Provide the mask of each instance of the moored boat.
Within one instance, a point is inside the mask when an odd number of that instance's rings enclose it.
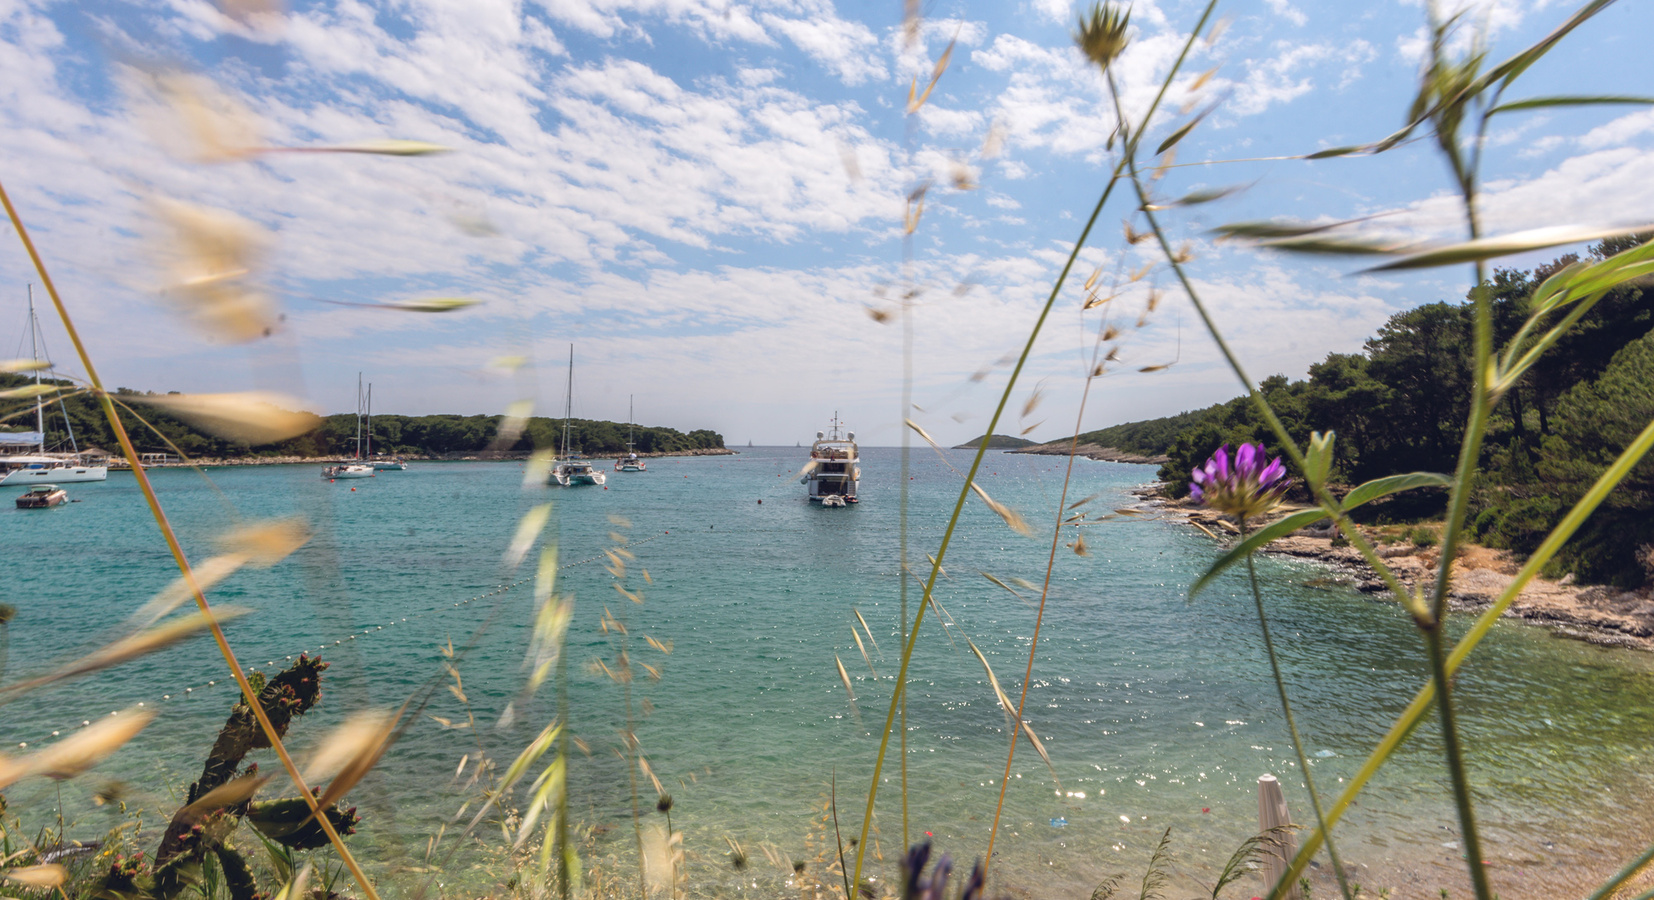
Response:
[[[59,397],[57,403],[63,414],[63,424],[70,446],[75,452],[67,454],[47,454],[44,394],[35,393],[36,431],[25,435],[13,435],[24,447],[33,442],[37,447],[38,453],[0,458],[0,485],[76,483],[107,481],[108,465],[88,464],[79,453],[70,421]],[[51,365],[42,352],[43,336],[33,303],[31,284],[28,304],[32,368],[37,391],[42,390],[41,370]]]
[[[606,474],[592,465],[590,460],[583,458],[578,454],[574,454],[569,458],[560,461],[554,468],[552,476],[556,483],[562,486],[585,485],[603,485],[606,481]]]
[[[99,482],[107,480],[108,467],[104,465],[90,465],[80,462],[77,457],[64,457],[41,455],[25,455],[0,458],[0,466],[8,470],[0,480],[0,485],[45,484]]]
[[[571,451],[572,382],[573,374],[573,347],[571,343],[567,391],[566,396],[564,429],[560,456],[548,477],[548,483],[566,487],[578,485],[602,485],[606,483],[606,474],[577,452]]]
[[[374,466],[359,464],[340,464],[338,465],[324,467],[322,471],[322,477],[329,480],[342,479],[353,479],[374,477],[375,471]]]
[[[363,444],[363,417],[365,397],[359,372],[358,395],[358,407],[356,413],[356,447],[352,462],[342,463],[323,467],[321,477],[330,481],[342,479],[356,479],[374,477],[377,467],[370,462],[364,459]],[[371,453],[371,419],[369,419],[369,449]]]
[[[629,419],[628,440],[626,445],[628,453],[626,457],[616,460],[615,470],[621,472],[646,472],[646,464],[640,459],[635,451],[634,439],[635,421],[635,416],[633,412],[631,399],[629,396]]]
[[[16,498],[16,506],[20,509],[37,509],[54,507],[63,503],[67,500],[67,492],[54,484],[40,484],[32,487],[26,492]]]
[[[830,432],[818,432],[800,481],[807,486],[807,496],[810,502],[819,503],[825,507],[841,507],[858,502],[858,491],[860,474],[859,451],[853,432],[840,433],[842,423],[835,414]]]

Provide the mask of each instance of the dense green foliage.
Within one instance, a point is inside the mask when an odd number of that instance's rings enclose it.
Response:
[[[563,420],[531,417],[519,438],[508,446],[496,446],[501,416],[453,415],[402,416],[385,414],[372,417],[372,449],[374,453],[435,457],[470,454],[488,450],[524,452],[539,448],[561,448]],[[153,430],[130,411],[116,407],[139,452],[173,452],[166,440],[191,457],[280,456],[329,457],[355,454],[358,419],[352,413],[326,416],[317,430],[280,443],[258,447],[217,438],[154,406],[133,405]],[[65,417],[81,449],[91,445],[117,453],[116,441],[96,402],[89,395],[79,395],[51,401],[45,417],[50,450],[68,450],[69,443],[64,426]],[[634,426],[635,449],[641,453],[668,453],[723,448],[723,436],[702,428],[686,434],[670,428]],[[570,448],[591,455],[609,455],[626,451],[628,425],[594,420],[570,420]],[[8,417],[0,429],[27,430],[34,426],[33,401],[11,401],[0,413]],[[0,374],[0,388],[15,387],[33,381],[20,376]],[[122,387],[115,392],[119,400],[140,394]],[[68,387],[68,381],[50,382]]]
[[[1482,475],[1471,509],[1474,536],[1493,546],[1531,552],[1654,413],[1654,293],[1627,284],[1608,292],[1497,404],[1482,448]],[[1296,382],[1279,375],[1263,380],[1259,388],[1295,440],[1305,444],[1312,430],[1337,433],[1335,479],[1353,483],[1407,471],[1452,472],[1462,442],[1472,381],[1470,371],[1473,304],[1437,302],[1393,315],[1357,354],[1330,354]],[[1223,443],[1262,442],[1274,455],[1278,442],[1245,396],[1206,409],[1092,432],[1082,439],[1171,460],[1158,473],[1175,497],[1188,493],[1189,472]],[[1553,571],[1570,570],[1592,580],[1634,585],[1645,577],[1638,550],[1654,542],[1654,463],[1644,462],[1555,561]],[[1496,349],[1504,349],[1528,315],[1531,294],[1546,278],[1577,259],[1570,255],[1532,271],[1501,270],[1483,287],[1491,295]],[[1398,518],[1429,513],[1441,492],[1371,511]],[[1627,237],[1592,247],[1592,256],[1601,259],[1639,243]]]
[[[1156,419],[1125,423],[1079,435],[1079,443],[1090,443],[1144,456],[1157,456],[1165,454],[1173,441],[1185,430],[1217,411],[1220,405],[1201,410],[1183,412],[1176,415]]]

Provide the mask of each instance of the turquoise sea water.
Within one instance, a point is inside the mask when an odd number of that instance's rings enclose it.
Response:
[[[549,688],[506,729],[494,724],[519,686],[533,608],[527,566],[508,573],[501,558],[522,513],[546,499],[576,613],[569,639],[573,730],[589,750],[572,760],[573,809],[594,830],[589,862],[631,853],[632,774],[616,753],[627,718],[622,689],[587,663],[616,660],[622,636],[599,628],[606,611],[626,624],[630,657],[660,670],[657,683],[634,664],[633,713],[641,752],[674,798],[673,825],[684,832],[692,895],[782,893],[786,879],[759,847],[818,866],[826,847],[821,816],[834,779],[845,837],[857,833],[899,654],[899,450],[866,449],[861,505],[837,511],[809,507],[794,476],[806,457],[800,448],[756,448],[731,457],[651,460],[647,474],[610,473],[609,489],[522,489],[520,463],[427,463],[365,481],[326,483],[311,465],[152,473],[176,528],[196,560],[211,554],[213,536],[245,519],[302,515],[318,530],[314,541],[274,569],[242,571],[210,593],[215,602],[254,611],[226,628],[243,664],[261,669],[318,648],[330,662],[323,703],[291,732],[298,755],[353,709],[395,706],[433,681],[447,685],[440,648],[454,641],[468,706],[443,687],[353,800],[367,819],[357,843],[383,874],[411,880],[432,836],[476,793],[453,773],[483,753],[503,766],[554,714]],[[1136,879],[1164,829],[1171,826],[1181,877],[1207,880],[1256,823],[1256,776],[1279,773],[1298,821],[1313,820],[1278,709],[1250,598],[1236,578],[1190,603],[1185,588],[1216,555],[1210,539],[1173,522],[1121,517],[1082,528],[1089,557],[1059,548],[1027,709],[1062,787],[1025,743],[1018,746],[996,858],[1002,885],[1038,896],[1086,897],[1103,876],[1121,870]],[[1542,896],[1590,871],[1610,870],[1636,840],[1654,777],[1654,670],[1646,656],[1559,639],[1542,630],[1502,623],[1460,677],[1458,695],[1496,883],[1505,897]],[[1066,459],[990,454],[980,483],[1034,525],[1034,537],[1018,536],[974,498],[949,551],[936,596],[950,624],[927,615],[914,661],[907,727],[910,831],[963,858],[984,852],[1009,746],[1006,721],[966,640],[980,647],[1013,697],[1021,688],[1038,591],[1015,597],[983,578],[1041,580]],[[46,512],[0,511],[6,601],[14,604],[6,682],[85,655],[177,574],[129,474],[69,488],[76,503]],[[1262,560],[1273,624],[1318,781],[1329,790],[1354,769],[1425,678],[1416,631],[1398,609],[1325,584],[1326,570],[1311,564]],[[90,804],[89,789],[117,779],[153,837],[198,769],[235,692],[210,641],[200,639],[110,671],[30,693],[0,708],[0,746],[32,745],[141,701],[162,714],[132,745],[63,794],[77,837],[96,838],[116,814]],[[1364,885],[1421,897],[1462,882],[1456,832],[1432,719],[1345,818],[1340,849]],[[927,571],[970,453],[913,453],[908,537],[913,568]],[[1095,514],[1137,503],[1128,490],[1152,478],[1151,467],[1078,461],[1070,499],[1096,494]],[[902,835],[898,753],[891,752],[878,808],[878,874],[891,875]],[[470,847],[446,865],[450,893],[481,893],[510,876],[497,854]],[[645,598],[640,606],[618,594],[600,556],[617,530],[635,543],[625,585]],[[52,786],[11,789],[11,809],[53,810]],[[872,625],[871,671],[851,635],[854,609]],[[739,842],[755,865],[733,871],[726,837]],[[848,703],[834,659],[851,675],[858,702]],[[640,782],[643,809],[653,818],[654,786]]]

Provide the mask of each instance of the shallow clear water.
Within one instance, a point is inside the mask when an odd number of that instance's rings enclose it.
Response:
[[[500,560],[521,513],[547,498],[576,613],[569,640],[573,729],[591,750],[575,757],[572,775],[576,816],[598,828],[588,851],[594,861],[630,852],[631,778],[614,751],[627,718],[622,689],[585,664],[617,657],[620,635],[599,630],[605,609],[627,623],[631,658],[660,669],[659,683],[639,675],[632,695],[641,751],[674,798],[673,825],[684,832],[695,894],[783,883],[758,848],[768,841],[784,859],[817,860],[826,852],[821,817],[834,777],[845,836],[857,833],[899,654],[899,451],[866,449],[861,505],[837,511],[808,507],[796,478],[805,450],[763,447],[734,457],[651,460],[647,474],[610,473],[608,489],[520,489],[521,463],[418,464],[365,481],[325,483],[314,466],[214,469],[209,483],[186,470],[151,473],[185,545],[197,560],[211,554],[211,537],[244,518],[302,514],[319,530],[309,545],[273,570],[244,570],[212,592],[213,601],[254,610],[226,627],[243,665],[260,667],[318,648],[331,663],[324,702],[290,734],[300,753],[353,708],[395,705],[436,680],[429,706],[355,798],[368,820],[358,840],[385,873],[418,864],[430,837],[469,797],[451,778],[463,755],[509,760],[554,713],[549,689],[506,730],[493,725],[521,684],[532,597]],[[1027,708],[1062,787],[1025,743],[1018,746],[996,859],[1005,888],[1084,898],[1106,873],[1137,876],[1167,826],[1184,878],[1208,878],[1256,824],[1256,776],[1280,773],[1298,822],[1313,821],[1280,716],[1250,597],[1234,578],[1190,603],[1185,588],[1216,555],[1209,538],[1170,522],[1122,517],[1084,527],[1089,557],[1059,548]],[[1646,656],[1592,647],[1512,624],[1497,628],[1459,678],[1459,702],[1497,886],[1506,897],[1540,895],[1613,863],[1647,817],[1654,707]],[[950,548],[936,595],[951,624],[928,615],[917,643],[908,713],[909,830],[964,858],[984,852],[1009,746],[1006,721],[966,640],[978,645],[1013,698],[1021,688],[1036,609],[983,578],[1041,580],[1066,459],[990,454],[979,481],[1034,524],[1035,537],[1017,536],[973,498]],[[75,503],[47,512],[0,511],[8,600],[19,608],[9,630],[8,682],[84,654],[176,573],[129,474],[70,488]],[[1416,631],[1398,609],[1322,583],[1327,571],[1313,564],[1260,560],[1273,626],[1318,783],[1329,791],[1354,769],[1425,678]],[[154,830],[198,769],[235,690],[210,642],[201,639],[111,671],[30,693],[0,709],[0,745],[38,744],[96,717],[143,701],[163,714],[134,744],[64,794],[79,837],[95,837],[114,814],[87,802],[87,788],[119,778]],[[1346,816],[1340,848],[1364,884],[1422,896],[1463,880],[1433,718]],[[927,572],[962,477],[926,450],[913,455],[908,537],[913,568]],[[1149,467],[1078,461],[1070,499],[1096,494],[1095,514],[1136,503],[1128,489],[1153,477]],[[610,515],[624,516],[635,556],[625,585],[646,598],[637,606],[616,593],[598,555],[612,545]],[[902,840],[894,740],[876,817],[888,875]],[[467,849],[444,878],[476,887],[507,878],[497,857]],[[478,729],[446,730],[431,715],[463,724],[469,710],[447,689],[440,646],[467,646],[459,668]],[[50,809],[56,794],[39,785],[9,791],[13,809]],[[872,625],[871,672],[851,634],[854,608]],[[728,835],[757,862],[743,874],[728,867]],[[834,657],[852,677],[858,702],[847,702]],[[950,450],[947,460],[963,471],[971,454]],[[672,645],[668,656],[644,643],[644,635]]]

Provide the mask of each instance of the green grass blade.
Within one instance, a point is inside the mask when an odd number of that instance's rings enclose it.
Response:
[[[1402,491],[1424,487],[1444,487],[1453,485],[1452,477],[1444,474],[1421,472],[1414,472],[1375,479],[1367,482],[1354,489],[1344,498],[1343,509],[1347,511],[1368,502]]]
[[[1555,528],[1495,602],[1480,614],[1446,660],[1446,669],[1451,676],[1465,660],[1527,585],[1584,523],[1602,502],[1654,446],[1654,422],[1651,422]],[[1353,800],[1418,724],[1434,702],[1435,686],[1433,682],[1424,685],[1349,782],[1327,815],[1328,828],[1333,828]],[[1294,884],[1321,845],[1324,836],[1317,828],[1309,834],[1281,884]]]
[[[1238,544],[1213,564],[1188,590],[1191,598],[1207,587],[1214,578],[1229,567],[1243,560],[1269,542],[1328,517],[1327,511],[1318,507],[1301,511],[1285,517],[1257,531]]]

